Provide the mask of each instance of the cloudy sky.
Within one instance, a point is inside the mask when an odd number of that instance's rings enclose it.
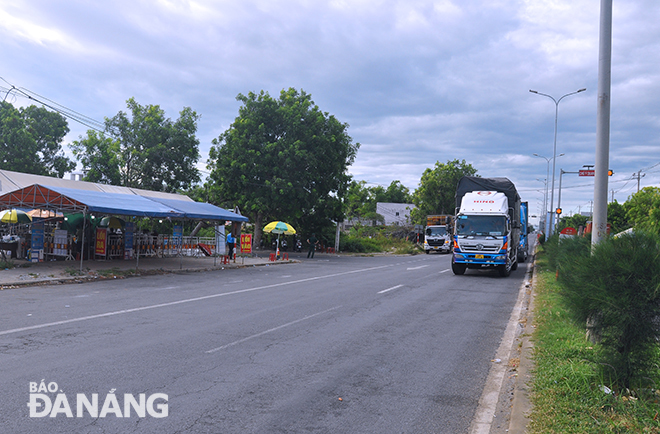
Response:
[[[423,172],[438,162],[465,158],[483,177],[502,176],[512,179],[535,215],[542,212],[546,173],[552,164],[555,105],[550,98],[528,92],[530,88],[557,98],[584,87],[587,91],[566,97],[559,104],[557,154],[555,188],[559,183],[559,170],[576,171],[595,161],[600,0],[159,0],[0,0],[0,93],[15,105],[34,103],[9,90],[11,86],[27,90],[100,122],[126,108],[126,100],[133,96],[138,103],[160,105],[173,120],[185,106],[201,114],[198,133],[203,160],[207,158],[212,139],[226,130],[238,113],[236,94],[264,90],[275,96],[288,87],[306,90],[320,108],[350,125],[349,134],[362,145],[351,171],[355,179],[386,186],[396,179],[414,191]],[[616,174],[610,178],[609,197],[622,202],[638,189],[633,174],[641,173],[641,187],[660,184],[660,4],[654,0],[614,1],[610,166]],[[561,204],[566,214],[589,210],[593,194],[593,179],[566,173],[562,180]],[[67,143],[85,134],[87,127],[71,120]]]

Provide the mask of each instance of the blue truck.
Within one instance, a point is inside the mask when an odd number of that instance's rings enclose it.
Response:
[[[529,253],[528,235],[530,231],[530,227],[528,221],[528,202],[521,202],[520,207],[520,222],[521,226],[520,235],[520,240],[518,250],[518,262],[523,263],[527,260]]]

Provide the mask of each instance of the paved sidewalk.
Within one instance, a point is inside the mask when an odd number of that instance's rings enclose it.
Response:
[[[80,261],[65,261],[61,260],[36,263],[31,263],[25,260],[13,259],[15,267],[10,269],[0,269],[0,290],[23,286],[65,283],[77,283],[94,280],[123,278],[141,275],[204,271],[257,266],[266,266],[299,262],[294,260],[279,260],[274,262],[269,260],[269,252],[261,252],[257,257],[240,257],[224,265],[221,257],[167,257],[163,258],[151,257],[142,257],[138,260],[85,260],[82,264],[82,274]]]

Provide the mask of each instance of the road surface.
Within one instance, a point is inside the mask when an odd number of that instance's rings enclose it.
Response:
[[[494,272],[469,271],[463,276],[454,276],[450,270],[450,254],[410,256],[346,257],[323,255],[294,264],[178,275],[154,276],[88,284],[20,288],[0,292],[0,427],[9,433],[467,433],[525,273],[522,266],[507,279]]]

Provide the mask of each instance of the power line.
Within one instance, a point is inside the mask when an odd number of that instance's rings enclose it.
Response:
[[[60,114],[66,118],[73,120],[91,129],[101,133],[106,132],[106,127],[104,123],[95,120],[87,116],[66,107],[58,103],[25,88],[18,88],[10,83],[2,77],[0,77],[4,82],[11,86],[9,89],[2,88],[3,93],[7,89],[3,102],[9,94],[13,94],[15,96],[22,96],[28,99],[36,102]]]

